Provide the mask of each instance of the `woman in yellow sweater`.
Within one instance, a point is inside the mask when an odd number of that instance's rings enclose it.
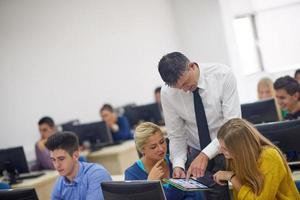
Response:
[[[300,196],[293,181],[291,172],[283,155],[279,149],[257,131],[251,124],[244,120],[235,118],[230,120],[221,127],[217,137],[219,141],[221,150],[227,160],[228,171],[218,171],[214,176],[214,180],[219,184],[226,184],[229,180],[232,184],[233,188],[234,198],[240,200],[300,200]]]

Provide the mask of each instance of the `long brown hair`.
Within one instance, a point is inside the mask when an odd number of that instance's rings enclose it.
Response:
[[[236,175],[239,180],[241,181],[242,185],[246,185],[252,189],[254,193],[258,194],[262,191],[264,179],[263,175],[259,169],[259,161],[260,155],[264,147],[269,147],[273,148],[277,150],[281,156],[286,168],[287,172],[291,173],[283,155],[279,149],[270,141],[258,132],[250,123],[245,120],[239,118],[235,118],[230,120],[223,125],[220,129],[218,133],[217,138],[223,140],[232,158],[227,160],[227,165],[228,169],[233,171]]]

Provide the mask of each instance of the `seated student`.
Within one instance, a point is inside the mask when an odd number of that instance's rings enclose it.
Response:
[[[274,86],[276,97],[281,108],[282,109],[287,111],[288,113],[285,117],[285,119],[297,119],[300,115],[300,100],[299,102],[300,96],[300,88],[299,84],[296,80],[289,76],[286,76],[279,78],[275,81]]]
[[[266,77],[260,79],[257,85],[257,89],[258,99],[260,100],[264,100],[268,99],[273,98],[275,99],[276,107],[278,114],[279,120],[282,120],[282,117],[285,117],[287,113],[286,111],[280,109],[279,105],[278,104],[277,100],[275,96],[275,91],[273,86],[273,82],[270,78]]]
[[[114,111],[112,106],[108,104],[104,104],[100,110],[100,115],[102,119],[106,122],[108,126],[111,130],[113,134],[112,134],[114,141],[126,140],[134,138],[132,136],[129,123],[125,116],[117,116],[117,115]]]
[[[227,160],[228,166],[228,171],[219,171],[213,175],[215,181],[219,184],[225,184],[229,180],[232,184],[235,199],[252,200],[259,199],[263,200],[284,199],[289,200],[287,199],[299,200],[300,197],[295,184],[292,178],[292,175],[284,156],[278,148],[262,135],[248,122],[242,119],[234,118],[225,123],[220,129],[217,136],[220,145],[220,149]]]
[[[300,69],[297,69],[295,72],[294,77],[296,81],[297,79],[297,81],[300,85]]]
[[[135,132],[135,141],[137,149],[142,155],[141,159],[140,159],[125,171],[125,180],[160,180],[163,178],[170,178],[172,175],[172,165],[169,159],[166,155],[167,145],[162,132],[158,126],[150,122],[144,122],[137,126]],[[199,193],[191,192],[184,192],[177,189],[169,185],[165,184],[163,186],[167,199],[170,200],[196,199],[196,195],[200,195]],[[198,197],[201,198],[201,196]]]
[[[50,158],[49,150],[45,147],[45,143],[50,136],[54,134],[55,134],[56,130],[57,132],[54,121],[51,117],[46,116],[46,117],[41,118],[38,123],[40,135],[41,135],[41,138],[36,142],[35,147],[36,160],[36,164],[32,166],[32,170],[50,170],[48,169],[54,170],[54,167]]]
[[[257,85],[257,89],[258,97],[259,100],[263,100],[273,98],[275,97],[275,92],[273,86],[273,82],[270,78],[266,77],[260,79]]]
[[[84,200],[89,200],[93,199],[104,200],[100,184],[104,181],[111,181],[111,177],[108,171],[102,166],[98,164],[82,162],[78,161],[79,155],[79,148],[78,139],[74,133],[68,132],[61,132],[53,135],[49,137],[45,145],[49,150],[51,159],[55,168],[58,172],[60,176],[56,182],[53,190],[51,200],[73,200],[77,199]]]

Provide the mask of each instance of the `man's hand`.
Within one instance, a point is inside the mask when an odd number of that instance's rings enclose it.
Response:
[[[173,170],[173,178],[185,178],[185,173],[183,169],[179,167],[175,167]]]
[[[208,162],[209,159],[207,155],[201,152],[192,162],[187,172],[186,178],[189,179],[191,175],[192,176],[196,178],[204,176]]]

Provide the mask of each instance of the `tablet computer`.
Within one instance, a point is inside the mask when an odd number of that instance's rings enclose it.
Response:
[[[175,187],[183,191],[193,191],[206,190],[210,190],[211,186],[212,185],[205,185],[205,184],[198,181],[199,180],[193,179],[191,178],[187,180],[184,178],[171,178],[169,179],[164,179],[162,180],[166,183],[168,183],[174,187]]]

